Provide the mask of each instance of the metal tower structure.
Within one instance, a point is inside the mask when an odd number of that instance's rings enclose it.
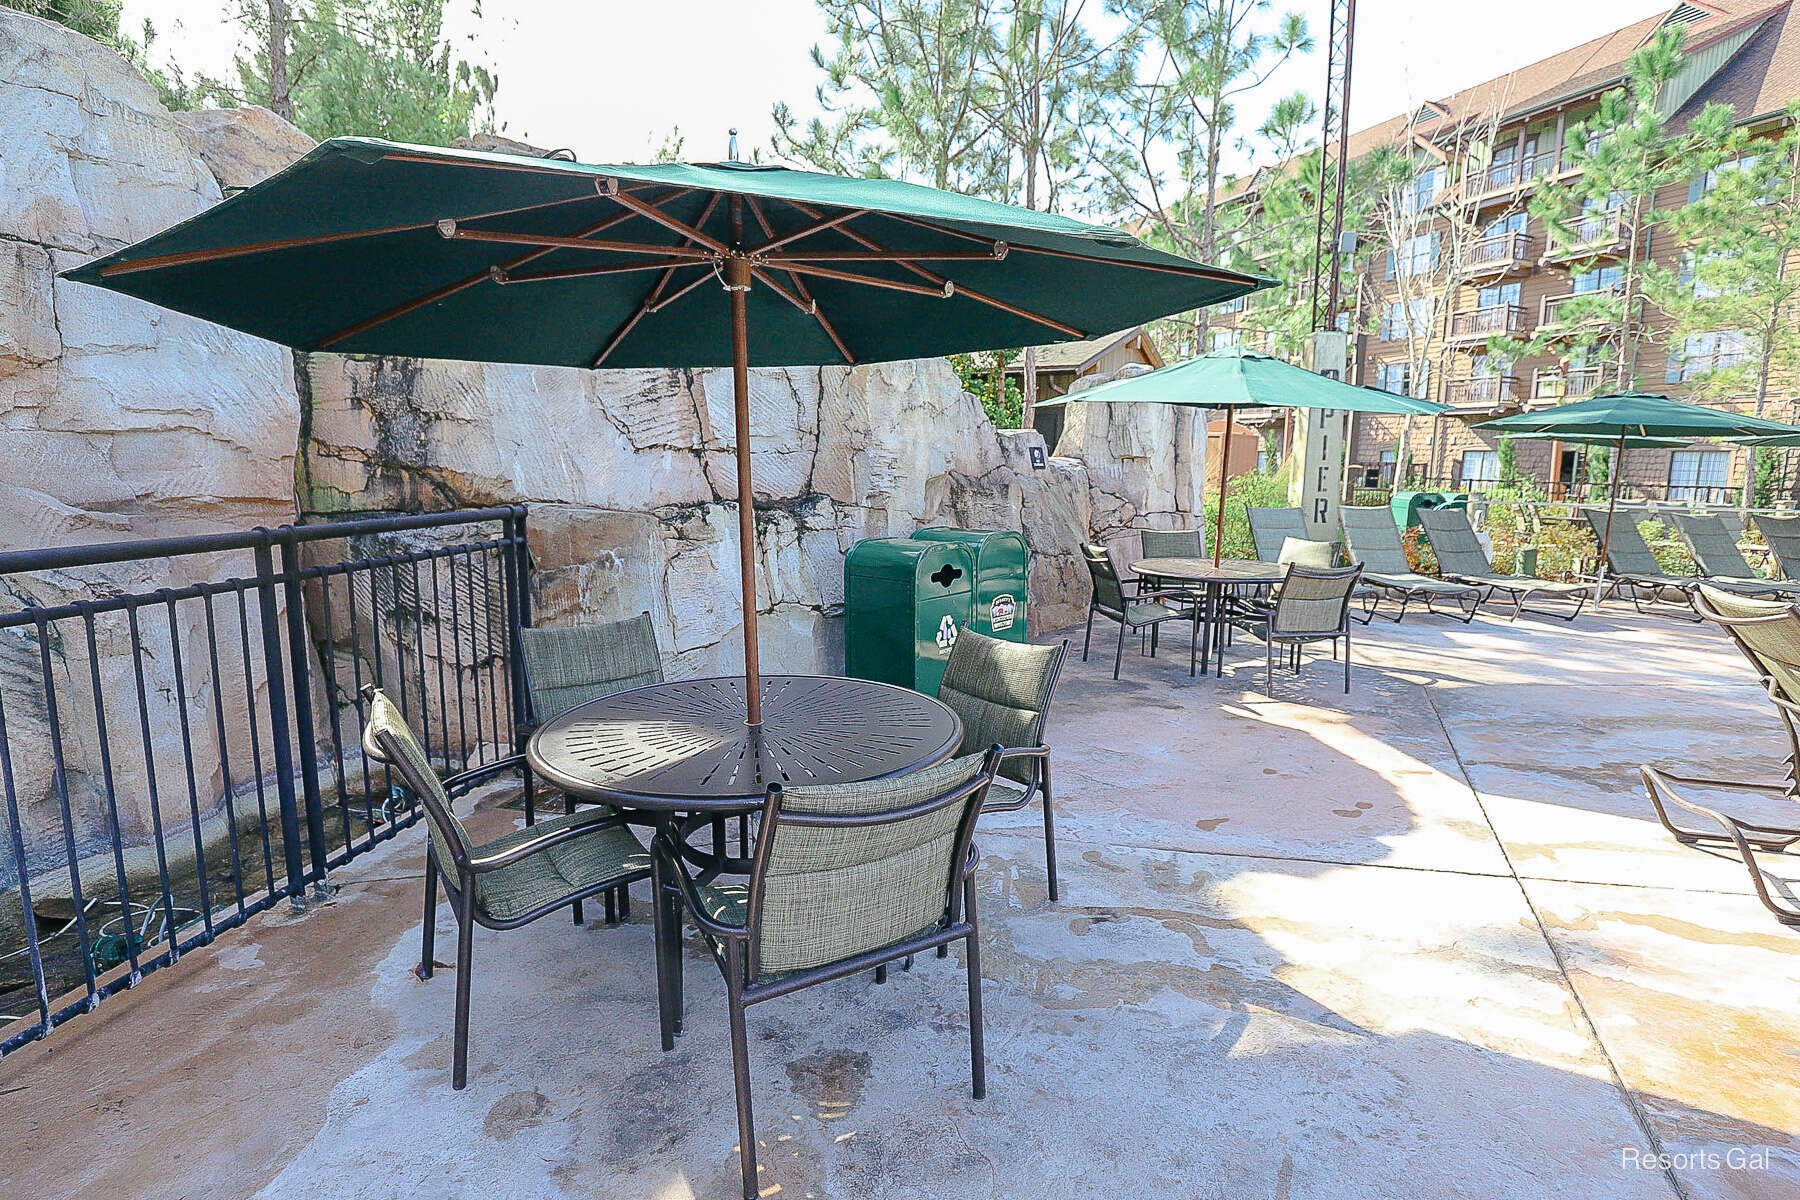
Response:
[[[1316,200],[1315,245],[1312,270],[1311,329],[1334,328],[1339,304],[1344,200],[1348,162],[1347,153],[1355,0],[1330,0],[1326,85],[1324,90],[1321,147],[1321,171]]]

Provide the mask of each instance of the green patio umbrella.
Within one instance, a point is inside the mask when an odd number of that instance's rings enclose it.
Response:
[[[1620,452],[1610,473],[1609,503],[1596,573],[1596,604],[1603,581],[1618,493],[1624,448],[1669,447],[1698,437],[1767,444],[1800,438],[1800,427],[1680,401],[1652,393],[1620,392],[1483,422],[1475,428],[1528,439],[1552,440],[1613,446]]]
[[[1038,408],[1073,402],[1148,403],[1226,411],[1228,424],[1232,413],[1245,408],[1278,407],[1410,415],[1431,415],[1449,411],[1446,405],[1350,385],[1258,352],[1233,348],[1212,352],[1142,374],[1115,380],[1088,390],[1039,402]],[[1226,488],[1226,455],[1220,455],[1219,499],[1213,541],[1215,566],[1221,558]]]
[[[733,367],[747,714],[751,726],[761,724],[747,369],[752,366],[855,364],[1091,336],[1242,295],[1273,282],[1166,254],[1116,230],[897,181],[848,178],[740,163],[616,166],[345,138],[324,142],[280,173],[153,237],[64,274],[304,350],[584,367]]]

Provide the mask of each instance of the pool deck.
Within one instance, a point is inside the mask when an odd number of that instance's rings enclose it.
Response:
[[[979,839],[989,1096],[968,1095],[965,999],[958,960],[927,959],[878,987],[867,974],[758,1006],[748,1019],[764,1195],[798,1197],[1194,1197],[1203,1200],[1790,1198],[1800,1194],[1800,936],[1762,911],[1732,857],[1679,845],[1653,821],[1635,773],[1647,761],[1770,775],[1787,748],[1747,665],[1716,630],[1611,605],[1603,617],[1380,621],[1358,637],[1354,694],[1343,697],[1329,660],[1261,695],[1261,646],[1235,646],[1224,679],[1188,679],[1185,652],[1126,656],[1123,681],[1111,681],[1111,628],[1083,665],[1077,643],[1052,720],[1064,899],[1048,903],[1036,810],[982,823]],[[687,956],[687,1031],[672,1054],[659,1052],[644,885],[627,926],[549,918],[518,932],[478,934],[469,1089],[449,1089],[451,971],[416,980],[422,835],[411,833],[335,874],[335,901],[300,917],[273,911],[0,1064],[0,1195],[22,1197],[497,1197],[732,1197],[739,1172],[722,982],[695,948]],[[502,832],[517,816],[488,793],[470,820],[478,835]],[[1771,876],[1800,881],[1800,856],[1768,856]]]

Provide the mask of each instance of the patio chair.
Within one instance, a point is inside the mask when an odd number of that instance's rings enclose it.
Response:
[[[1535,597],[1574,602],[1574,608],[1566,614],[1538,609],[1532,611],[1573,621],[1592,594],[1592,587],[1578,583],[1549,581],[1530,576],[1496,573],[1462,508],[1419,509],[1418,515],[1438,560],[1440,573],[1443,577],[1484,589],[1483,602],[1491,600],[1497,592],[1510,598],[1513,608],[1510,619],[1515,620],[1525,609],[1525,602]]]
[[[1196,528],[1185,530],[1140,530],[1140,546],[1143,558],[1203,558],[1209,555],[1205,530]],[[1180,605],[1199,602],[1199,596],[1193,589],[1141,577],[1135,580],[1138,599],[1157,599]]]
[[[1786,730],[1789,748],[1784,779],[1755,781],[1688,775],[1642,765],[1639,770],[1649,799],[1661,824],[1683,844],[1733,848],[1749,871],[1756,894],[1765,907],[1785,925],[1800,925],[1800,908],[1776,900],[1754,858],[1754,851],[1780,852],[1800,841],[1800,825],[1775,825],[1746,821],[1683,796],[1679,786],[1691,785],[1728,792],[1744,792],[1800,803],[1800,690],[1800,605],[1730,593],[1703,582],[1697,589],[1695,607],[1702,617],[1720,624],[1751,663]],[[1709,821],[1705,829],[1686,828],[1670,818],[1670,804]]]
[[[1691,608],[1693,588],[1701,581],[1691,576],[1671,576],[1666,573],[1642,537],[1635,514],[1621,512],[1613,515],[1610,536],[1607,531],[1608,514],[1605,509],[1580,508],[1580,512],[1592,530],[1597,543],[1606,545],[1606,567],[1613,586],[1625,586],[1637,611],[1644,612],[1643,596],[1647,592],[1651,602],[1677,603]],[[1677,599],[1669,599],[1671,592]]]
[[[1050,751],[1042,737],[1068,642],[1053,646],[1017,643],[986,636],[964,627],[953,645],[937,697],[956,711],[964,723],[963,753],[972,753],[994,744],[1002,747],[1002,763],[982,809],[983,813],[1019,811],[1040,797],[1043,815],[1048,898],[1059,900],[1053,820]]]
[[[1772,558],[1785,580],[1800,581],[1800,517],[1781,517],[1770,515],[1754,514],[1753,518],[1769,549]]]
[[[1251,507],[1247,509],[1250,530],[1257,559],[1266,562],[1277,562],[1284,540],[1288,538],[1308,540],[1309,534],[1300,509]]]
[[[997,746],[922,771],[848,785],[767,789],[748,882],[710,884],[690,874],[682,846],[660,832],[652,844],[659,886],[678,888],[687,910],[724,974],[735,1087],[743,1195],[748,1200],[759,1195],[745,1014],[751,1005],[960,941],[965,943],[973,1097],[985,1097],[985,1078],[975,871],[979,855],[971,840],[978,813],[1002,757]],[[671,977],[664,1027],[680,1015],[679,939],[670,937],[657,965]]]
[[[571,813],[520,829],[483,844],[475,844],[453,812],[449,796],[400,713],[383,692],[372,685],[364,689],[370,716],[362,738],[366,754],[393,767],[422,807],[428,832],[421,956],[416,972],[423,981],[432,978],[439,875],[459,926],[451,1086],[459,1091],[466,1086],[469,1013],[472,987],[473,930],[477,924],[497,930],[517,928],[585,898],[622,887],[651,875],[651,855],[614,810],[600,808]]]
[[[1114,680],[1119,678],[1123,647],[1127,633],[1148,629],[1152,631],[1151,656],[1155,653],[1154,633],[1159,624],[1172,620],[1187,620],[1193,624],[1194,643],[1197,648],[1199,631],[1200,606],[1192,603],[1179,607],[1157,600],[1127,599],[1107,547],[1085,542],[1082,548],[1093,586],[1084,639],[1083,662],[1087,661],[1094,616],[1098,614],[1118,623],[1120,630],[1113,672]],[[1194,671],[1198,649],[1190,649],[1190,673]]]
[[[518,733],[521,745],[538,726],[587,701],[664,680],[661,657],[650,615],[647,611],[628,619],[563,627],[527,627],[520,631],[529,721]],[[606,921],[610,923],[630,916],[629,889],[604,895]],[[537,782],[528,766],[523,766],[524,815],[527,825],[536,824]],[[579,799],[564,792],[564,812],[574,812]],[[574,903],[571,914],[576,925],[584,922],[582,904]]]
[[[1683,540],[1709,584],[1744,595],[1755,595],[1784,598],[1800,598],[1800,583],[1770,580],[1756,575],[1720,516],[1712,514],[1673,513],[1672,518]]]
[[[1264,621],[1244,626],[1263,640],[1265,648],[1265,694],[1272,697],[1272,675],[1277,643],[1287,647],[1288,659],[1297,674],[1300,669],[1302,648],[1309,643],[1331,641],[1334,662],[1338,656],[1338,641],[1343,641],[1344,692],[1350,692],[1350,601],[1363,571],[1360,565],[1341,567],[1312,567],[1293,562],[1275,591],[1273,604]]]
[[[1363,567],[1362,582],[1370,587],[1374,598],[1365,611],[1364,624],[1368,624],[1378,610],[1381,597],[1397,600],[1400,606],[1392,618],[1398,624],[1413,600],[1422,601],[1426,612],[1435,615],[1458,615],[1465,624],[1471,622],[1484,595],[1481,588],[1423,575],[1412,570],[1389,507],[1341,507],[1340,518],[1348,557]],[[1440,613],[1432,605],[1438,600],[1455,603],[1458,613]]]

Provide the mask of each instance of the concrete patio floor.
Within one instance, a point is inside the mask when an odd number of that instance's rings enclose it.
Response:
[[[1260,647],[1237,646],[1225,679],[1188,680],[1184,654],[1126,658],[1124,680],[1110,680],[1110,630],[1087,665],[1072,659],[1054,719],[1064,900],[1048,904],[1035,812],[985,823],[980,834],[989,1098],[968,1096],[965,1000],[957,961],[926,960],[878,987],[866,974],[761,1006],[750,1014],[753,1084],[765,1194],[789,1197],[1549,1198],[1794,1197],[1800,1187],[1800,938],[1761,910],[1735,860],[1677,844],[1652,821],[1634,774],[1640,762],[1686,762],[1767,775],[1786,748],[1740,656],[1711,628],[1612,611],[1598,619],[1379,623],[1358,641],[1354,694],[1344,697],[1327,662],[1261,696]],[[413,834],[338,873],[336,901],[300,919],[273,912],[0,1065],[0,1195],[24,1197],[730,1197],[738,1177],[722,982],[696,951],[687,960],[688,1031],[672,1054],[659,1053],[645,904],[622,929],[550,918],[519,932],[478,935],[470,1088],[449,1089],[450,972],[417,982],[419,835]],[[496,833],[516,817],[488,796],[472,822]],[[1772,874],[1800,878],[1800,858],[1769,857]]]

